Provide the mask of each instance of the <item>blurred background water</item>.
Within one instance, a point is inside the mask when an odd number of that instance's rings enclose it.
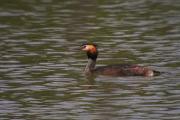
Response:
[[[79,120],[142,120],[147,119],[152,120],[180,120],[180,114],[180,53],[180,0],[174,0],[98,0],[5,0],[1,0],[0,3],[0,95],[0,119],[5,120],[58,120],[62,119]],[[164,73],[159,76],[150,78],[142,77],[115,77],[99,76],[89,79],[84,76],[83,70],[87,62],[86,55],[80,51],[80,45],[86,41],[95,42],[99,47],[100,54],[98,60],[98,66],[115,63],[136,63],[149,66]]]

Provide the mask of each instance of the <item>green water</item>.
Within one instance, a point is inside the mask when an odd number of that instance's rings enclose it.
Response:
[[[159,120],[163,119],[172,120],[179,120],[180,108],[180,85],[179,81],[180,73],[180,13],[180,0],[163,0],[159,1],[153,0],[140,0],[136,1],[130,0],[99,0],[95,1],[89,0],[38,0],[40,1],[32,0],[1,0],[0,3],[0,95],[0,119],[5,120],[67,120],[143,120],[147,119],[152,120]],[[86,41],[95,42],[99,48],[99,54],[97,66],[117,63],[133,63],[150,66],[152,68],[164,73],[159,76],[150,78],[142,77],[115,77],[99,76],[92,78],[88,78],[83,74],[83,70],[87,62],[86,54],[80,50],[80,45]]]

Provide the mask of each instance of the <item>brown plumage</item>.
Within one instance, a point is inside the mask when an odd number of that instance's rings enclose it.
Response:
[[[98,54],[97,46],[94,44],[85,44],[82,46],[82,50],[87,52],[88,60],[88,64],[86,65],[85,72],[87,74],[97,74],[113,76],[155,76],[160,74],[160,72],[153,70],[147,67],[137,65],[125,64],[110,65],[101,67],[95,68],[96,61]]]

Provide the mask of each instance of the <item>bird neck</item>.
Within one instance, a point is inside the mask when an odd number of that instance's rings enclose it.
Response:
[[[85,68],[85,73],[88,74],[92,73],[92,72],[95,68],[96,63],[96,59],[92,59],[90,58],[89,57],[88,62]]]

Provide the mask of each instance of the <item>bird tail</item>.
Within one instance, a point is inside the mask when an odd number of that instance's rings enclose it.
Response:
[[[158,76],[162,73],[161,72],[153,70],[154,76]]]

